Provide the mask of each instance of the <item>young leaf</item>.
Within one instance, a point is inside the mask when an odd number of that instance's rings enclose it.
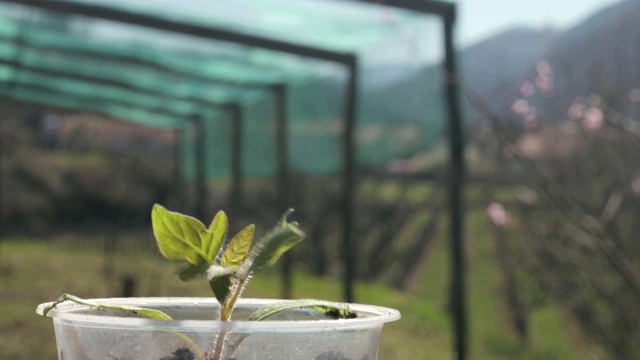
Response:
[[[335,319],[343,319],[356,318],[357,314],[349,310],[348,306],[345,304],[319,300],[305,299],[300,300],[291,300],[279,302],[262,307],[251,314],[248,320],[253,321],[261,321],[266,319],[271,316],[284,311],[295,308],[309,308]]]
[[[210,286],[221,306],[224,304],[225,300],[231,291],[232,277],[236,272],[236,269],[232,268],[225,267],[217,265],[213,265],[206,271],[207,275],[207,279],[209,280]]]
[[[222,266],[229,267],[238,269],[244,260],[251,247],[255,229],[255,225],[251,224],[238,233],[229,243],[222,257]]]
[[[208,257],[202,250],[202,244],[201,240],[206,234],[206,230],[203,224],[197,219],[178,213],[169,211],[159,204],[154,204],[152,211],[152,221],[153,231],[159,247],[160,251],[165,258],[172,260],[186,260],[192,264],[197,265],[203,260],[209,261]]]
[[[225,302],[225,300],[229,294],[231,290],[231,286],[232,282],[231,275],[222,276],[214,278],[209,281],[210,286],[216,298],[221,305],[222,306]]]
[[[109,305],[91,302],[69,294],[64,294],[43,310],[43,316],[47,316],[49,312],[62,302],[69,301],[79,304],[88,306],[100,309],[121,311],[131,313],[152,319],[165,320],[173,320],[170,316],[159,310],[149,309],[130,306],[121,306]]]
[[[101,309],[106,309],[133,313],[148,318],[169,321],[173,320],[169,315],[159,310],[150,309],[128,306],[118,306],[95,303],[69,294],[64,294],[43,310],[43,316],[47,316],[49,312],[62,302],[69,301],[79,304]],[[198,359],[203,360],[207,359],[203,352],[199,348],[189,337],[179,332],[171,330],[166,330],[166,332],[173,334],[181,338],[194,352]]]
[[[203,245],[202,247],[208,258],[210,263],[212,263],[220,249],[227,231],[228,225],[228,219],[226,215],[223,211],[218,211],[211,223],[203,240]]]
[[[265,266],[272,266],[285,252],[304,239],[305,235],[298,227],[290,223],[285,222],[282,226],[277,228],[270,233],[255,246],[251,250],[243,267],[246,267],[243,272],[249,273],[257,270]]]
[[[195,265],[193,264],[187,263],[182,267],[178,271],[178,276],[181,281],[185,282],[189,281],[193,279],[197,276],[205,274],[210,265],[207,261],[202,260],[199,264]]]

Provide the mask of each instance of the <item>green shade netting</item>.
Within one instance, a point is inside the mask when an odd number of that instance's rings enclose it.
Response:
[[[87,96],[71,96],[67,93],[63,94],[56,90],[57,79],[53,79],[44,86],[29,86],[28,81],[31,77],[29,73],[4,65],[0,64],[0,80],[4,80],[10,77],[14,80],[0,85],[0,96],[10,97],[17,100],[74,111],[90,111],[114,118],[124,120],[141,125],[178,130],[181,138],[179,154],[181,159],[180,164],[182,174],[188,174],[191,178],[196,171],[195,146],[195,137],[194,130],[202,128],[207,135],[212,133],[212,127],[206,123],[201,126],[197,123],[197,119],[192,115],[193,121],[186,121],[175,116],[151,111],[144,108],[138,108],[129,104],[111,101],[104,101],[104,99]],[[225,121],[222,113],[213,111],[209,111],[207,115],[216,121]],[[206,146],[204,151],[210,151]],[[26,81],[12,81],[18,79]]]
[[[189,127],[188,123],[178,120],[173,116],[169,116],[126,105],[105,102],[100,99],[96,100],[88,99],[84,97],[74,97],[57,93],[48,89],[42,89],[14,86],[0,86],[0,91],[3,95],[12,97],[19,100],[68,109],[71,110],[94,110],[106,115],[144,125],[153,123],[154,127],[173,129],[185,129]],[[4,66],[0,65],[0,78],[4,77],[7,73],[13,73],[14,69],[8,69]]]
[[[268,86],[276,84],[287,84],[287,110],[289,115],[290,157],[294,170],[321,173],[335,172],[340,169],[342,124],[347,73],[341,65],[255,48],[78,16],[62,16],[50,12],[12,5],[0,6],[0,16],[14,21],[0,21],[0,62],[38,71],[79,77],[88,82],[105,82],[125,93],[134,91],[140,94],[129,97],[136,106],[181,117],[204,105],[238,104],[242,107],[243,172],[248,175],[272,175],[275,170],[274,116],[275,99]],[[379,165],[391,159],[430,150],[441,135],[444,123],[444,103],[433,54],[440,37],[438,19],[432,17],[371,4],[305,0],[183,1],[178,4],[167,0],[133,2],[118,0],[100,5],[132,12],[277,39],[333,51],[349,52],[358,55],[360,66],[358,104],[357,160],[360,165]],[[209,122],[205,130],[212,146],[207,151],[208,176],[228,177],[230,166],[230,118]],[[118,103],[117,90],[96,94],[107,102]],[[77,90],[58,82],[62,93],[77,97]],[[37,77],[23,75],[18,77],[33,87]],[[174,99],[157,104],[158,99]],[[89,5],[93,1],[74,1]]]
[[[12,19],[4,19],[0,28],[0,61],[33,70],[14,70],[3,77],[2,81],[10,81],[15,85],[43,88],[58,94],[64,93],[71,97],[85,99],[84,104],[109,103],[124,104],[174,114],[173,123],[188,120],[196,114],[210,114],[202,116],[206,120],[211,118],[212,104],[224,104],[231,103],[248,106],[271,96],[265,89],[245,88],[202,80],[192,76],[170,74],[165,70],[128,62],[86,57],[91,54],[100,54],[105,51],[91,52],[93,48],[87,41],[74,40],[63,33],[57,34],[45,30],[21,25],[14,21],[14,27],[8,27]],[[204,157],[207,166],[204,173],[211,177],[226,175],[215,170],[229,168],[229,158],[220,151],[216,151],[215,146],[225,149],[229,147],[228,131],[230,119],[222,119],[218,118],[214,121],[207,121],[203,130],[206,134]],[[185,177],[192,178],[195,174],[193,152],[182,151],[188,158],[182,161]],[[156,124],[153,117],[129,119],[126,115],[119,118],[154,127],[159,126],[164,127],[163,123]],[[184,149],[193,149],[195,134],[183,138]],[[98,106],[95,110],[112,116],[117,115],[112,111],[104,111],[104,106]],[[253,154],[271,154],[274,152],[253,148]],[[251,170],[267,174],[269,169],[254,166]],[[17,29],[26,32],[29,36],[19,37]],[[274,163],[274,158],[257,164]],[[48,38],[55,41],[43,42],[42,38]],[[94,101],[85,101],[92,96]],[[77,54],[80,49],[84,55]]]

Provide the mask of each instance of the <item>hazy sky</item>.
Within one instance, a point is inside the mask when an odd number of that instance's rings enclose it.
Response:
[[[456,0],[460,4],[459,13],[459,20],[458,39],[460,45],[468,45],[506,29],[520,25],[543,27],[549,26],[560,28],[570,26],[584,19],[600,8],[605,7],[610,4],[620,2],[620,0]]]

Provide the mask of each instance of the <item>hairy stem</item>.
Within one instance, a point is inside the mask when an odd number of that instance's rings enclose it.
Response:
[[[247,284],[249,277],[247,277],[237,280],[238,281],[232,293],[224,303],[221,308],[221,321],[230,321],[232,313],[236,303],[240,297],[243,291]]]
[[[220,315],[220,321],[230,321],[232,313],[236,303],[240,297],[242,293],[248,282],[249,276],[242,279],[239,279],[234,287],[234,290],[223,304],[221,304]],[[225,338],[228,330],[222,330],[219,334],[216,343],[212,360],[221,360],[224,348]]]
[[[213,355],[212,360],[221,360],[224,347],[225,339],[226,335],[228,331],[226,330],[221,330],[221,331],[218,336],[215,347]]]

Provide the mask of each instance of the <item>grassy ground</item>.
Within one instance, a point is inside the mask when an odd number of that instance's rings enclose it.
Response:
[[[12,238],[1,243],[0,270],[0,359],[55,359],[55,342],[50,319],[39,318],[33,311],[38,303],[55,299],[65,291],[81,297],[98,297],[113,296],[119,293],[119,279],[123,276],[138,273],[137,296],[209,296],[209,288],[205,283],[182,284],[175,280],[172,271],[176,265],[165,262],[149,250],[135,256],[135,247],[128,246],[135,240],[122,244],[126,248],[113,259],[105,258],[99,245],[74,241],[64,244]],[[530,315],[531,328],[529,341],[519,341],[508,325],[499,291],[499,280],[490,241],[486,235],[484,215],[479,213],[469,217],[468,244],[469,253],[468,276],[471,359],[595,359],[600,358],[576,336],[571,323],[558,308],[550,305],[536,308]],[[357,301],[398,308],[402,313],[402,320],[385,326],[379,358],[384,360],[409,359],[452,359],[450,325],[445,306],[448,277],[448,248],[443,234],[433,245],[411,292],[397,292],[378,284],[357,284]],[[340,300],[340,283],[332,279],[317,279],[298,273],[295,277],[295,297],[309,297]],[[256,276],[245,293],[245,297],[277,297],[279,292],[277,273],[269,273]]]

